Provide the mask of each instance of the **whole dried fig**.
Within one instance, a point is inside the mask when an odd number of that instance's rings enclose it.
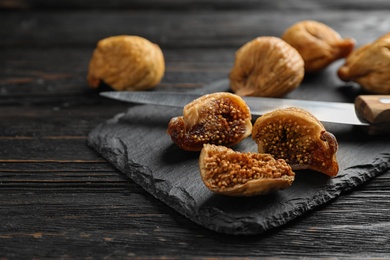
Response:
[[[203,181],[207,188],[216,193],[232,196],[250,196],[266,194],[278,190],[288,188],[294,180],[295,175],[290,166],[282,159],[276,160],[269,154],[249,153],[244,153],[236,152],[226,147],[206,144],[201,152],[199,160],[200,173]]]
[[[106,38],[99,41],[90,61],[87,79],[89,87],[96,88],[103,82],[111,87],[115,90],[142,90],[152,88],[158,84],[161,80],[165,70],[165,66],[163,54],[159,46],[142,37],[136,36],[121,35]]]
[[[317,21],[305,20],[297,23],[286,29],[281,38],[298,50],[305,63],[305,72],[316,72],[323,69],[333,62],[341,58],[343,58],[349,55],[355,46],[355,40],[348,38],[342,39],[338,32],[326,25]]]
[[[180,148],[190,151],[200,151],[206,143],[216,144],[228,146],[232,146],[238,143],[251,134],[252,127],[251,116],[249,108],[243,99],[237,95],[226,92],[216,92],[218,93],[209,94],[202,96],[188,104],[184,107],[183,116],[175,117],[171,119],[168,125],[167,133],[171,136],[172,141],[177,144]]]
[[[244,96],[281,97],[299,86],[304,76],[304,63],[302,58],[296,50],[287,43],[279,38],[275,37],[267,37],[259,37],[245,44],[236,52],[234,65],[229,75],[231,89],[238,95]]]
[[[285,159],[288,164],[290,164],[293,170],[310,169],[332,176],[336,176],[339,169],[336,154],[338,147],[337,141],[333,134],[327,132],[321,122],[316,119],[312,114],[305,110],[299,108],[291,107],[290,108],[278,109],[263,115],[257,119],[253,127],[252,137],[258,145],[258,151],[261,153],[268,153],[277,159]]]
[[[338,73],[339,78],[344,81],[353,81],[358,83],[367,91],[378,94],[390,94],[390,33],[389,33],[382,36],[372,43],[364,45],[354,51],[348,56],[344,65],[339,68]]]

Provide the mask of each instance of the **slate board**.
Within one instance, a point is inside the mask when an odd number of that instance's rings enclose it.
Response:
[[[338,177],[330,178],[320,173],[308,170],[296,171],[296,179],[290,188],[267,195],[248,198],[235,198],[214,194],[205,187],[201,180],[198,165],[199,152],[185,152],[173,144],[166,132],[168,122],[173,116],[182,115],[182,109],[143,105],[130,105],[128,110],[99,125],[91,131],[87,143],[118,169],[154,196],[198,224],[215,231],[230,234],[259,234],[267,230],[280,226],[314,208],[339,196],[343,191],[347,191],[390,169],[390,136],[370,136],[358,128],[346,125],[326,124],[326,128],[335,135],[339,143],[338,157],[340,168]],[[291,93],[286,97],[319,100],[351,101],[361,91],[355,86],[338,85],[325,74],[308,77],[298,89]],[[224,79],[204,87],[201,91],[206,92],[228,90],[228,81]],[[257,151],[257,146],[250,137],[233,148],[239,151]]]

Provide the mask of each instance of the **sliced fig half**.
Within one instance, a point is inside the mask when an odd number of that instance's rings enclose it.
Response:
[[[252,128],[251,116],[249,108],[243,99],[237,95],[226,92],[217,92],[199,97],[185,106],[183,112],[183,116],[175,117],[170,120],[167,131],[174,143],[184,150],[193,151],[200,151],[205,143],[228,146],[232,146],[238,143],[251,134]]]
[[[291,108],[278,109],[263,115],[257,119],[253,127],[252,137],[258,145],[258,149],[259,153],[269,153],[277,159],[285,159],[291,166],[293,170],[310,169],[332,176],[336,176],[339,170],[338,162],[336,156],[338,145],[337,141],[334,135],[326,130],[321,122],[309,112],[300,108],[290,107]]]
[[[295,175],[290,166],[282,159],[276,160],[271,155],[247,152],[245,153],[238,152],[223,146],[205,144],[201,152],[199,160],[200,173],[203,181],[208,189],[215,193],[232,196],[253,196],[266,194],[278,190],[288,188],[294,180]]]

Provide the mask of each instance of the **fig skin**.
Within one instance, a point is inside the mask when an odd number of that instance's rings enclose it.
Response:
[[[263,36],[255,39],[245,44],[236,52],[234,65],[229,75],[230,87],[235,94],[242,96],[278,97],[280,97],[290,92],[299,86],[304,76],[304,63],[302,58],[298,52],[286,42],[279,38],[270,36]]]
[[[275,159],[284,159],[294,170],[311,169],[323,173],[332,177],[338,175],[339,167],[336,155],[338,144],[335,136],[331,133],[326,131],[322,123],[309,112],[300,108],[290,107],[283,109],[278,109],[263,115],[257,119],[253,127],[252,137],[258,145],[258,153],[270,153]]]
[[[355,45],[355,40],[351,38],[347,38],[343,39],[338,32],[325,24],[317,21],[309,20],[305,20],[296,23],[285,30],[281,38],[287,42],[299,52],[305,63],[305,72],[310,73],[317,72],[325,68],[336,60],[347,57],[352,51]]]
[[[348,56],[344,64],[338,70],[338,77],[345,82],[352,81],[358,83],[362,88],[371,93],[378,94],[390,94],[390,33],[387,33],[371,43],[366,44],[355,50]]]
[[[142,37],[129,35],[120,35],[106,38],[99,41],[93,53],[89,64],[89,68],[87,77],[88,85],[92,88],[98,88],[103,82],[115,90],[122,91],[128,91],[143,90],[153,88],[160,83],[165,71],[165,63],[163,53],[159,46]]]
[[[203,148],[203,144],[209,143],[228,146],[232,146],[240,142],[251,134],[252,128],[251,116],[249,108],[242,98],[234,94],[226,92],[217,92],[199,97],[185,106],[183,110],[183,116],[174,117],[169,121],[167,132],[170,136],[173,142],[178,145],[181,149],[189,151],[199,151]]]
[[[287,163],[283,159],[275,160],[270,154],[264,154],[245,152],[247,153],[236,152],[228,147],[205,144],[201,152],[199,159],[200,174],[204,183],[209,190],[215,193],[231,196],[254,196],[267,194],[278,190],[285,189],[291,186],[295,178],[295,174]]]

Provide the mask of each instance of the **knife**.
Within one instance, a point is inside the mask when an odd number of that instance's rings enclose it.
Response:
[[[254,117],[260,116],[266,113],[279,108],[294,107],[298,107],[311,112],[319,121],[327,122],[363,126],[369,127],[369,134],[390,133],[390,95],[361,95],[356,98],[355,103],[333,102],[304,100],[276,98],[254,97],[243,97]],[[200,94],[178,92],[151,91],[110,91],[106,92],[101,92],[100,95],[106,97],[122,101],[141,104],[157,105],[183,108],[187,104],[202,95]]]

